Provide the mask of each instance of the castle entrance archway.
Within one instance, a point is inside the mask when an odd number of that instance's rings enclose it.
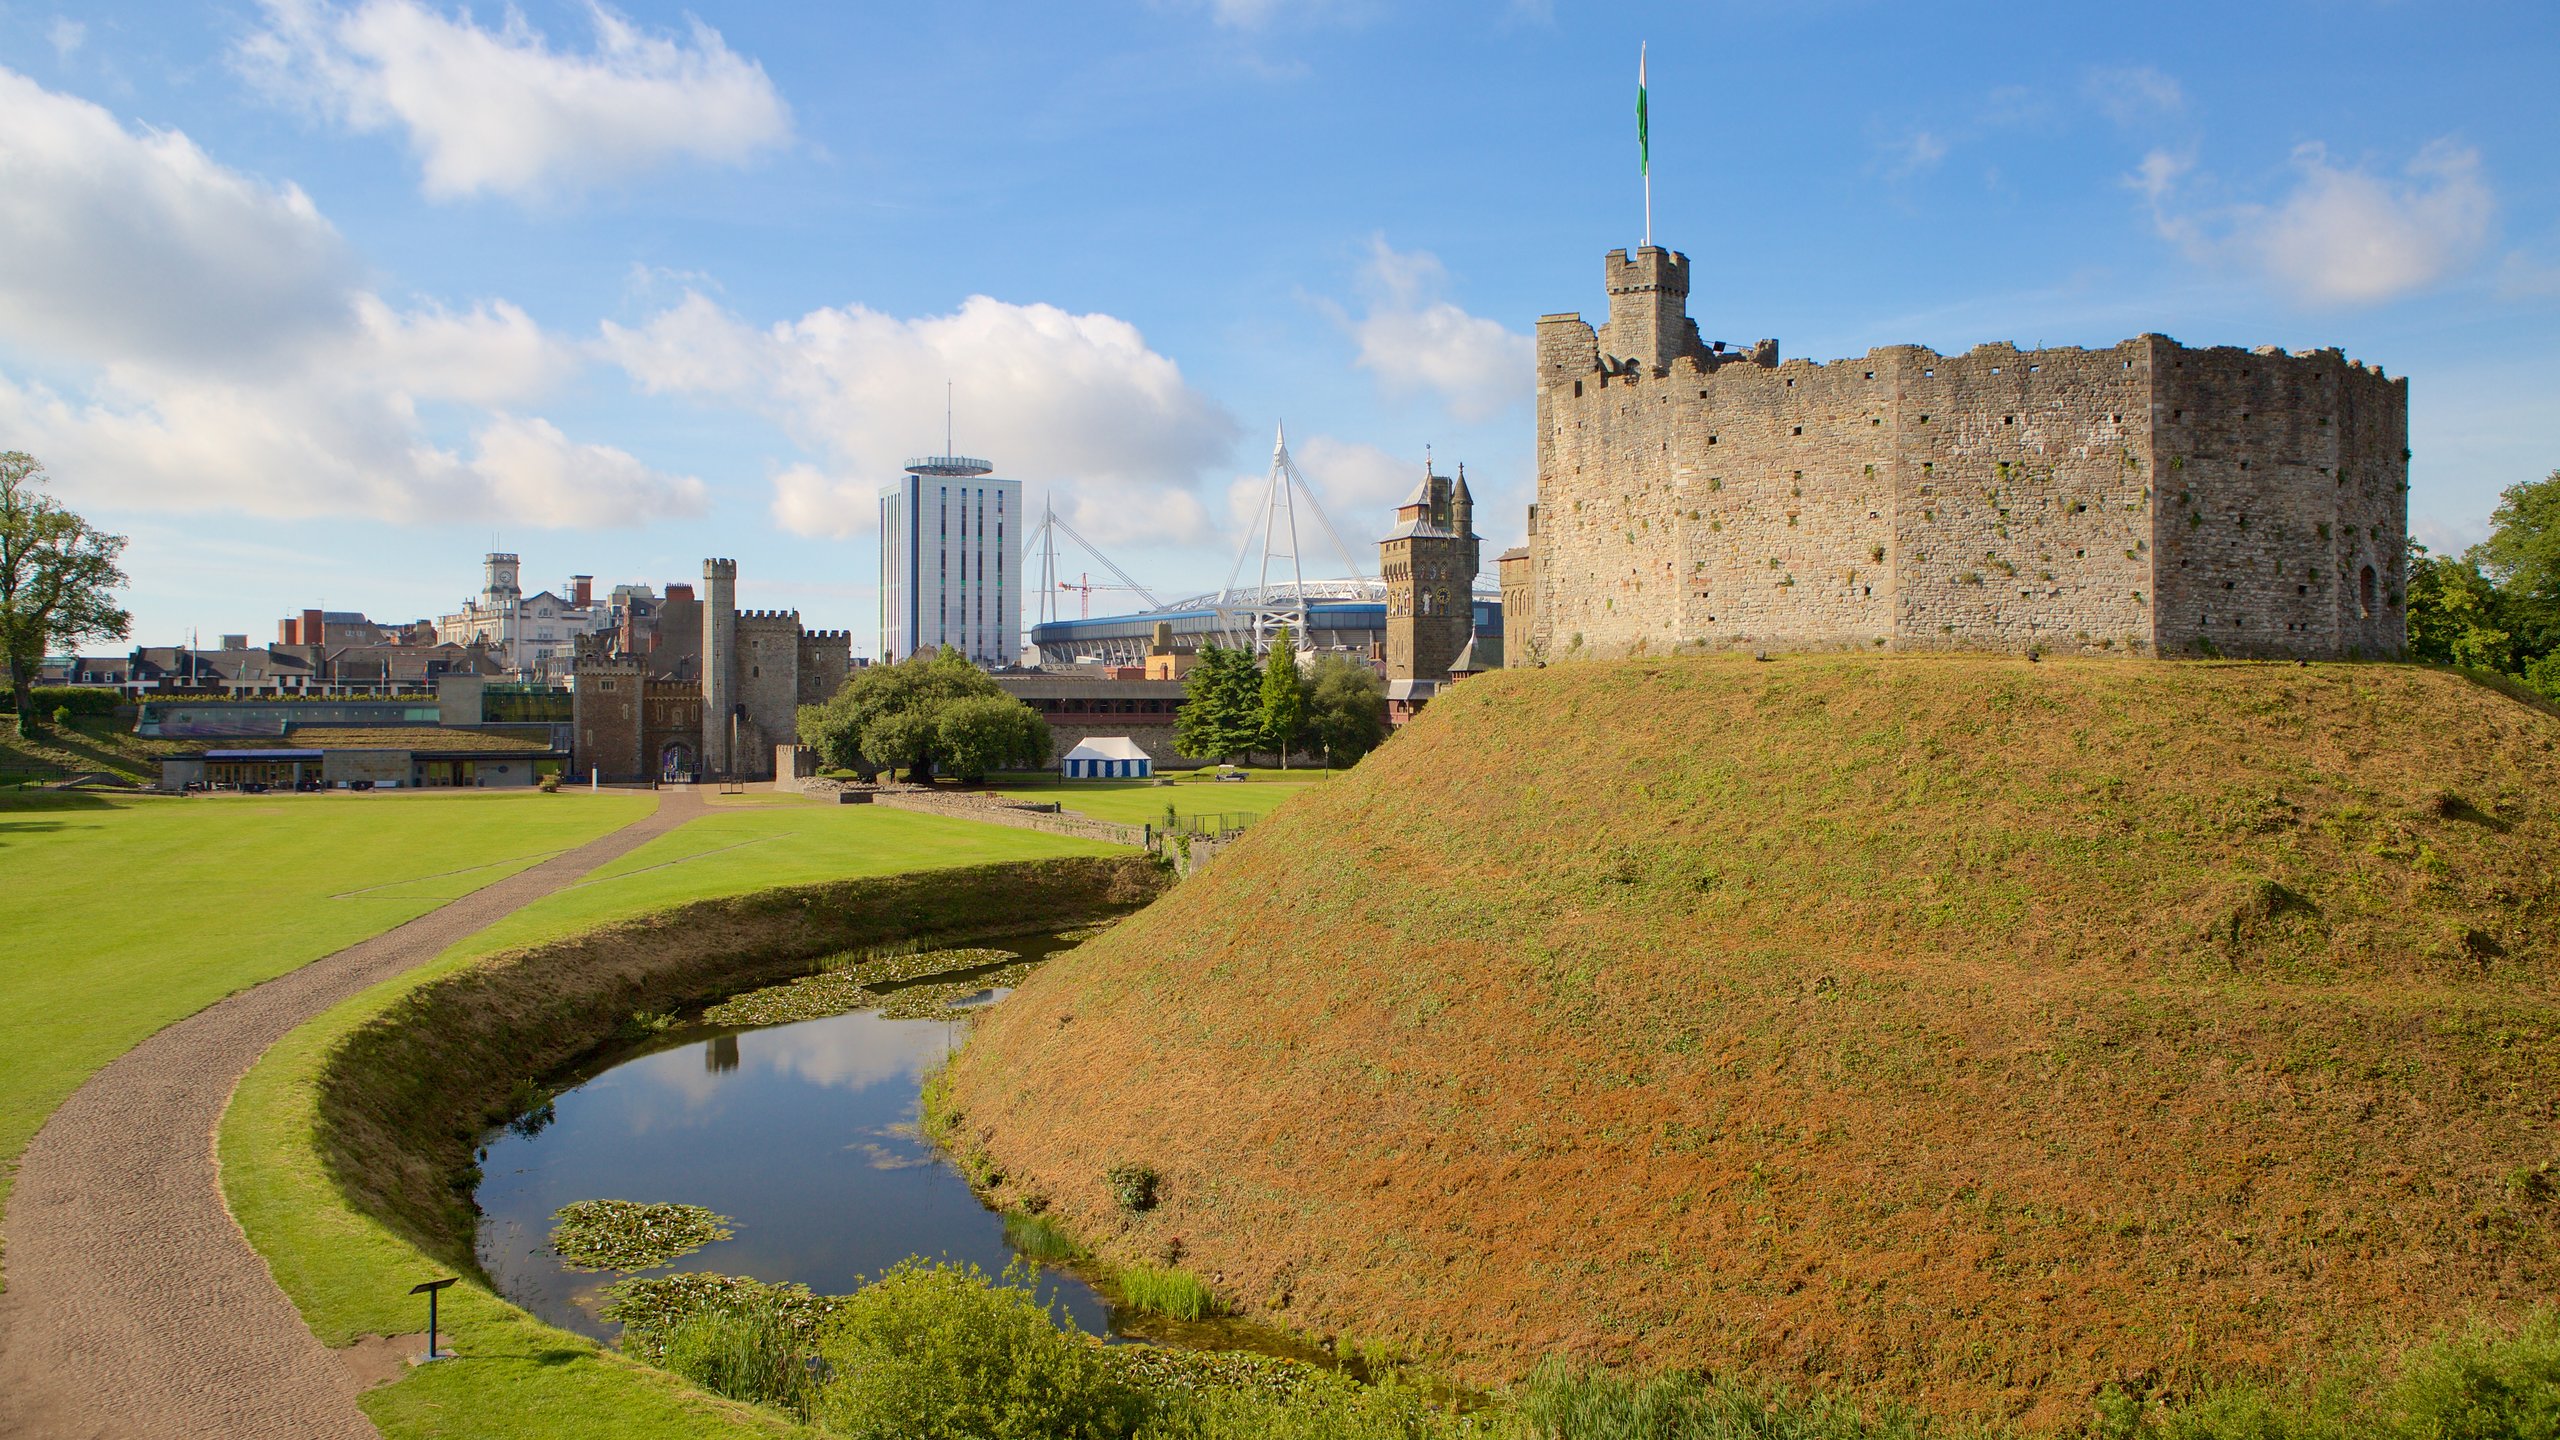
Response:
[[[680,740],[667,742],[662,749],[660,757],[660,778],[667,780],[690,779],[696,768],[694,749],[689,743]]]

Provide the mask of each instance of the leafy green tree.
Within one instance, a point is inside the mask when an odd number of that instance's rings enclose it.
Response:
[[[2560,649],[2560,470],[2540,481],[2518,483],[2505,490],[2493,515],[2491,536],[2465,556],[2494,582],[2509,604],[2507,621],[2528,661]]]
[[[1289,749],[1301,742],[1306,721],[1307,701],[1290,628],[1281,627],[1269,652],[1262,678],[1259,698],[1260,744],[1279,753],[1282,768],[1286,770]]]
[[[1225,647],[1212,642],[1204,645],[1185,683],[1185,700],[1177,717],[1175,747],[1178,752],[1193,759],[1222,760],[1250,752],[1262,736],[1260,682],[1249,651]]]
[[[112,590],[128,582],[117,561],[128,541],[97,529],[42,491],[43,464],[21,451],[0,452],[0,651],[5,651],[20,735],[34,734],[33,686],[48,649],[75,650],[85,640],[123,638],[130,626],[130,614],[113,603]]]
[[[966,783],[981,783],[989,773],[1002,768],[1037,768],[1049,759],[1053,744],[1049,725],[1038,713],[1008,695],[965,698],[945,703],[934,712],[935,753],[942,765]]]
[[[1009,696],[985,673],[947,645],[936,654],[857,670],[833,698],[800,710],[797,727],[802,742],[816,748],[828,766],[869,775],[903,769],[911,780],[927,779],[939,763],[965,778],[979,778],[1001,765],[1045,761],[1052,745],[1046,722],[1027,706]]]
[[[1324,746],[1331,764],[1352,765],[1384,741],[1387,731],[1384,679],[1366,665],[1341,655],[1322,655],[1316,660],[1307,677],[1307,728],[1312,742]]]
[[[2410,547],[2407,611],[2411,655],[2419,660],[2485,668],[2509,674],[2518,668],[2513,636],[2506,624],[2507,598],[2472,560],[2430,556],[2424,546],[2412,541]]]

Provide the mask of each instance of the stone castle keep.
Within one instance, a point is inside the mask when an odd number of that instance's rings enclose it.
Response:
[[[736,563],[728,559],[707,559],[698,597],[689,586],[671,585],[650,632],[627,638],[605,633],[581,639],[574,685],[573,752],[582,773],[591,767],[606,781],[681,778],[773,779],[775,746],[795,740],[798,706],[824,701],[842,687],[851,669],[850,632],[804,630],[796,612],[735,610]]]
[[[1918,346],[1890,346],[1827,364],[1779,360],[1774,340],[1741,351],[1705,342],[1687,312],[1689,259],[1648,246],[1606,257],[1609,320],[1597,329],[1573,313],[1538,321],[1538,487],[1527,549],[1503,558],[1511,664],[1700,647],[1950,649],[2170,655],[2385,656],[2405,649],[2407,386],[2336,351],[2191,349],[2149,333],[2105,350],[2023,350],[1995,342],[1949,357]]]

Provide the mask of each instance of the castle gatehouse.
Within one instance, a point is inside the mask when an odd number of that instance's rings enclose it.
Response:
[[[2101,351],[1986,344],[1952,357],[1905,344],[1826,364],[1780,360],[1774,340],[1739,348],[1704,341],[1687,312],[1689,260],[1651,246],[1606,257],[1609,320],[1597,329],[1573,313],[1538,321],[1538,487],[1526,553],[1504,557],[1510,664],[1698,648],[1972,650],[2057,653],[2335,657],[2396,655],[2405,648],[2407,384],[2334,350],[2192,349],[2150,333]]]

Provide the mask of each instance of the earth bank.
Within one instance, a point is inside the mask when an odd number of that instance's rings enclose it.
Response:
[[[1362,767],[1281,809],[1200,876],[1014,994],[955,1061],[948,1084],[957,1141],[990,1157],[1009,1203],[1048,1207],[1128,1258],[1177,1255],[1252,1314],[1407,1348],[1479,1384],[1511,1380],[1545,1357],[1642,1369],[1700,1365],[2042,1426],[2078,1423],[2101,1387],[2184,1395],[2225,1377],[2305,1374],[2358,1347],[2394,1348],[2475,1314],[2512,1319],[2560,1276],[2560,988],[2560,717],[2439,671],[2383,666],[1812,657],[1639,661],[1492,674],[1458,687]],[[1158,1206],[1134,1215],[1112,1202],[1105,1173],[1133,1162],[1160,1173]]]

